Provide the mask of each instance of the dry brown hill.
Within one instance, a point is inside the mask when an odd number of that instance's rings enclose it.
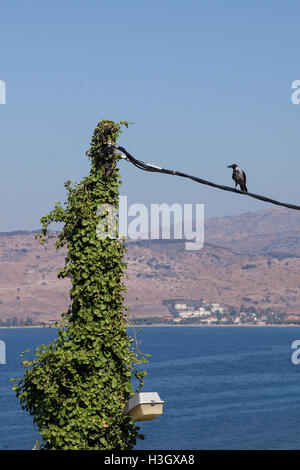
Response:
[[[126,256],[129,279],[125,280],[127,288],[126,301],[135,317],[166,316],[170,313],[161,301],[165,299],[201,299],[240,309],[241,305],[272,309],[279,312],[290,313],[300,313],[300,214],[294,211],[277,208],[231,217],[207,219],[205,223],[205,247],[199,251],[185,251],[183,241],[173,240],[146,240],[128,243],[128,252]],[[50,239],[46,246],[41,246],[34,238],[34,232],[13,232],[0,234],[0,320],[15,317],[21,319],[32,318],[34,322],[59,319],[62,312],[69,307],[69,281],[57,279],[57,272],[63,265],[66,252],[62,250],[57,252],[54,248],[54,239]]]

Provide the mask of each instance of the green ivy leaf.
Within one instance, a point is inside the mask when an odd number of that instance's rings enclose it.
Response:
[[[66,245],[67,253],[64,267],[58,271],[58,278],[69,278],[72,285],[70,291],[70,308],[63,314],[57,337],[51,344],[37,347],[32,360],[22,360],[25,372],[23,377],[13,379],[13,389],[23,409],[31,414],[41,436],[41,441],[35,445],[40,449],[63,450],[124,450],[133,448],[137,439],[143,437],[131,419],[123,416],[123,411],[128,398],[134,394],[131,382],[133,376],[138,380],[138,389],[142,388],[145,372],[136,369],[147,360],[139,355],[136,343],[127,333],[122,311],[128,310],[123,303],[124,286],[121,281],[127,267],[123,258],[127,248],[117,241],[109,239],[99,240],[96,233],[98,205],[109,203],[118,206],[120,180],[117,168],[106,177],[104,169],[107,162],[116,164],[119,158],[112,147],[105,145],[108,139],[116,142],[123,126],[128,127],[129,122],[123,121],[118,124],[108,120],[104,120],[98,123],[93,135],[88,153],[91,165],[90,174],[77,184],[67,181],[65,185],[68,196],[65,204],[56,203],[53,211],[41,218],[42,230],[37,239],[44,243],[49,225],[53,222],[63,222],[63,228],[55,245],[57,249]]]

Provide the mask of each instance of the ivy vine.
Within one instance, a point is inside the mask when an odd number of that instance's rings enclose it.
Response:
[[[118,209],[120,178],[117,163],[120,157],[112,147],[107,145],[108,141],[115,143],[121,132],[122,125],[128,127],[128,122],[117,123],[105,119],[96,126],[87,155],[91,163],[90,174],[78,184],[66,183],[68,197],[64,207],[57,202],[53,211],[41,218],[42,230],[37,237],[43,245],[47,239],[47,230],[52,221],[64,223],[55,245],[56,249],[67,246],[67,254],[64,267],[58,273],[58,277],[70,279],[72,286],[70,293],[71,304],[67,312],[63,312],[56,339],[52,343],[38,347],[30,360],[21,359],[25,369],[24,377],[12,379],[16,382],[13,388],[23,408],[31,414],[42,438],[35,448],[44,449],[87,450],[131,449],[142,436],[131,418],[123,414],[126,403],[130,397],[142,387],[145,371],[140,371],[140,364],[148,361],[139,352],[136,342],[127,332],[128,323],[123,295],[125,291],[124,272],[127,266],[124,261],[125,245],[119,238],[99,237],[97,226],[103,219],[98,210],[99,206],[106,203]],[[134,391],[133,381],[138,383]]]

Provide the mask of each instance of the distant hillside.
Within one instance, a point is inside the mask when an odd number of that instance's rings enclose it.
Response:
[[[205,247],[199,251],[185,251],[183,241],[173,240],[148,240],[129,242],[126,258],[129,279],[124,279],[127,287],[126,301],[135,317],[169,316],[168,308],[162,303],[164,299],[202,299],[238,309],[251,306],[270,309],[288,314],[300,314],[300,214],[295,211],[276,208],[237,216],[205,220]],[[41,246],[34,238],[35,232],[22,232],[0,233],[0,320],[14,317],[24,319],[31,317],[34,322],[59,319],[62,311],[68,309],[70,284],[68,280],[58,280],[57,271],[64,265],[65,250],[55,251],[53,238],[45,246]]]
[[[213,218],[205,220],[205,239],[210,242],[233,249],[239,252],[245,252],[249,254],[260,253],[288,253],[300,256],[300,211],[286,209],[284,208],[275,208],[256,212],[242,214],[238,216],[234,216],[221,218]]]

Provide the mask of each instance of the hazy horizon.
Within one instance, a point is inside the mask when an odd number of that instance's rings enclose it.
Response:
[[[204,220],[221,219],[240,217],[251,214],[252,215],[267,212],[286,212],[291,211],[296,214],[299,213],[299,219],[300,217],[300,211],[290,209],[276,206],[270,206],[272,207],[257,210],[249,211],[242,212],[238,214],[229,215],[217,216],[206,217],[204,211]],[[40,228],[24,229],[21,228],[19,229],[4,231],[0,231],[0,234],[5,234],[22,232],[27,233],[40,233],[42,226]],[[48,230],[48,232],[56,232],[60,230],[60,229],[51,228],[51,224]],[[171,226],[175,226],[176,224],[171,223]],[[54,227],[55,223],[52,224]]]

